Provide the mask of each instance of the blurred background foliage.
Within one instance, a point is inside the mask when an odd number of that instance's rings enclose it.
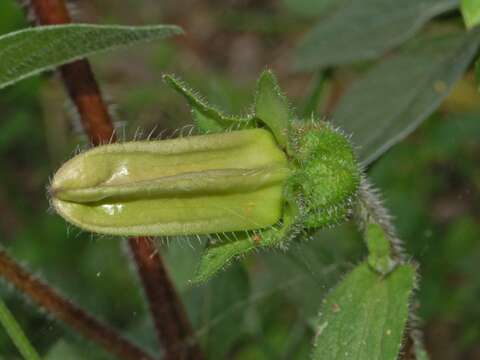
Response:
[[[157,42],[92,57],[93,66],[117,122],[118,134],[124,139],[143,138],[153,130],[157,136],[165,129],[164,137],[192,121],[186,103],[161,82],[162,72],[176,72],[216,104],[234,112],[248,112],[256,77],[265,66],[274,69],[298,113],[330,115],[354,83],[403,52],[395,48],[408,39],[464,31],[456,0],[442,0],[434,12],[424,11],[432,1],[422,0],[421,23],[409,21],[421,11],[405,4],[405,14],[394,22],[397,41],[378,40],[381,48],[350,59],[339,45],[356,47],[359,39],[317,42],[319,48],[305,45],[304,34],[311,30],[324,34],[328,26],[354,26],[352,18],[334,15],[345,1],[321,0],[211,0],[205,1],[93,0],[70,2],[76,22],[133,24],[172,23],[182,26],[187,35],[167,41]],[[472,70],[465,71],[478,47],[473,46],[470,57],[452,56],[465,64],[452,78],[433,83],[434,91],[451,95],[431,101],[430,117],[414,132],[367,168],[375,183],[383,192],[408,251],[420,265],[421,280],[418,295],[418,314],[423,318],[427,348],[433,359],[480,359],[480,278],[477,274],[480,257],[480,142],[480,99]],[[30,79],[2,91],[0,98],[0,242],[13,256],[77,302],[152,350],[155,345],[154,333],[135,274],[128,261],[128,255],[118,238],[90,235],[71,227],[50,211],[46,191],[50,176],[78,147],[85,147],[85,139],[72,105],[67,102],[60,80],[53,73]],[[211,359],[308,359],[313,335],[312,320],[326,291],[349,269],[365,255],[365,248],[350,224],[318,233],[312,241],[292,245],[288,253],[259,253],[234,266],[201,287],[191,287],[188,282],[195,269],[201,245],[196,240],[180,239],[157,243],[169,263],[171,274],[186,304],[198,335]],[[38,310],[3,282],[0,292],[37,349],[49,359],[111,359],[108,355]],[[14,0],[1,0],[0,5],[0,35],[29,25]],[[407,68],[389,71],[394,85],[398,79],[398,94],[417,92],[420,80],[401,81]],[[369,97],[369,108],[347,109],[352,122],[384,104],[381,88]],[[6,334],[0,329],[0,359],[20,359]],[[386,102],[396,110],[403,98],[399,96]],[[373,131],[377,124],[362,123],[364,129]],[[328,66],[328,71],[318,71],[319,66]],[[379,11],[379,0],[371,1]]]

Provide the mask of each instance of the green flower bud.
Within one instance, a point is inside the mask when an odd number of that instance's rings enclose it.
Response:
[[[75,157],[63,165],[53,178],[50,191],[54,208],[68,221],[86,230],[105,234],[166,236],[185,235],[206,235],[211,239],[202,259],[197,280],[204,280],[235,258],[261,247],[283,246],[299,234],[323,227],[334,225],[348,218],[353,207],[360,180],[360,172],[352,147],[345,135],[324,121],[301,122],[294,119],[286,99],[281,93],[273,74],[267,71],[260,78],[255,98],[254,113],[245,117],[227,115],[203,101],[182,82],[171,76],[166,77],[166,82],[183,95],[192,107],[192,112],[200,131],[208,134],[168,140],[119,143],[97,147]]]
[[[99,233],[119,235],[183,235],[216,233],[255,229],[271,226],[281,218],[283,205],[283,187],[289,172],[286,155],[277,145],[272,134],[265,129],[252,129],[227,133],[205,135],[159,141],[129,142],[101,146],[78,155],[63,165],[55,175],[51,185],[52,203],[57,212],[70,222],[84,229]]]

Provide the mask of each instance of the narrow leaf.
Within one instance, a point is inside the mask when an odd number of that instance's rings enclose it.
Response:
[[[219,271],[227,266],[238,257],[252,251],[255,247],[255,243],[246,235],[234,241],[222,241],[221,243],[217,244],[208,245],[202,257],[195,277],[191,282],[198,283],[205,282]]]
[[[264,248],[281,247],[284,242],[292,238],[295,234],[294,226],[296,213],[291,206],[287,205],[283,217],[283,223],[272,227],[257,231],[232,234],[229,238],[225,237],[220,237],[218,242],[213,242],[207,246],[203,254],[195,277],[192,282],[197,283],[206,281],[222,269],[226,267],[239,258],[246,255],[250,252]]]
[[[209,104],[204,100],[193,90],[181,80],[172,75],[165,75],[164,78],[165,82],[175,90],[185,97],[187,101],[192,108],[193,116],[200,131],[204,133],[208,132],[212,133],[219,132],[223,132],[229,129],[236,129],[254,128],[254,120],[248,117],[244,118],[225,114],[220,110]]]
[[[480,24],[480,0],[461,0],[461,11],[467,28],[471,28],[479,24]]]
[[[399,45],[415,34],[422,25],[434,16],[458,6],[458,0],[349,0],[341,5],[331,16],[320,22],[308,33],[298,49],[296,57],[297,67],[301,69],[314,69],[320,67],[350,63],[355,61],[375,58],[392,48]]]
[[[0,298],[0,322],[3,326],[6,331],[24,359],[29,360],[40,360],[39,356],[35,349],[33,348],[28,339],[19,325],[3,301]]]
[[[67,25],[43,26],[26,29],[0,36],[0,89],[28,77],[89,55],[99,52],[144,41],[159,39],[182,33],[180,27],[169,25],[141,26],[136,27],[109,25],[71,24]]]
[[[469,33],[460,32],[441,36],[423,38],[413,43],[398,54],[376,66],[349,89],[340,102],[333,116],[334,122],[351,135],[353,143],[359,146],[359,158],[365,164],[370,163],[396,143],[408,135],[437,108],[463,74],[475,55],[480,41],[480,30]]]
[[[320,311],[313,355],[313,359],[349,359],[353,357],[358,360],[396,360],[401,347],[402,340],[408,315],[409,301],[415,282],[415,270],[409,265],[400,266],[385,278],[372,270],[364,263],[355,268],[326,298],[323,303]]]
[[[255,116],[268,126],[273,133],[278,143],[283,146],[286,146],[288,141],[287,135],[287,131],[291,116],[290,108],[287,99],[281,92],[280,88],[274,75],[271,71],[264,71],[261,75],[258,82],[255,103]]]

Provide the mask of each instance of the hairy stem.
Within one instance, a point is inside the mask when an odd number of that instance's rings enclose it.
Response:
[[[153,315],[153,319],[160,336],[166,352],[166,359],[182,359],[186,360],[200,359],[204,358],[194,336],[187,317],[180,301],[169,278],[167,271],[151,239],[142,237],[128,239],[129,246],[136,261],[139,273],[142,278],[147,296],[150,300],[150,309]]]
[[[386,238],[389,242],[390,246],[391,257],[398,265],[407,262],[407,257],[404,248],[403,242],[398,236],[390,214],[388,210],[383,204],[380,194],[371,184],[368,179],[364,176],[361,181],[359,192],[359,205],[356,214],[357,223],[361,231],[364,231],[370,222],[379,225],[383,231]],[[419,320],[414,311],[414,306],[410,306],[407,335],[402,354],[399,358],[404,360],[424,358],[420,354],[425,352],[423,344],[423,335],[419,328]]]
[[[29,273],[8,256],[4,250],[0,250],[0,275],[10,282],[20,291],[43,308],[76,330],[85,337],[91,339],[121,359],[130,360],[153,360],[153,357],[129,341],[85,311],[61,295],[56,291]]]
[[[81,118],[82,124],[92,143],[96,145],[112,140],[113,132],[113,126],[106,106],[102,98],[99,87],[96,81],[90,65],[87,60],[79,60],[60,67],[62,78],[67,90],[79,113]],[[71,19],[65,4],[64,0],[31,0],[31,4],[38,22],[43,25],[63,24],[70,23]]]
[[[149,239],[140,237],[129,239],[129,245],[138,269],[154,320],[159,341],[166,351],[166,359],[203,359],[202,351],[197,344],[180,299],[168,277],[162,259]],[[70,96],[76,106],[81,117],[83,126],[91,141],[95,145],[108,142],[115,141],[113,124],[90,66],[88,60],[81,60],[60,67],[63,80]],[[43,25],[62,24],[72,22],[64,0],[30,0],[31,6],[39,23]]]
[[[364,231],[368,224],[371,223],[378,224],[382,229],[390,245],[391,256],[396,262],[401,263],[405,262],[406,257],[402,240],[398,236],[390,214],[387,208],[383,204],[383,202],[378,192],[370,183],[366,177],[362,177],[359,190],[359,208],[357,212],[357,222],[361,231]]]

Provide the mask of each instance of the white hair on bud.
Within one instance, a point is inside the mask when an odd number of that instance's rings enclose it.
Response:
[[[150,141],[153,135],[157,129],[158,128],[158,124],[156,125],[155,125],[149,133],[147,137],[147,140]]]

